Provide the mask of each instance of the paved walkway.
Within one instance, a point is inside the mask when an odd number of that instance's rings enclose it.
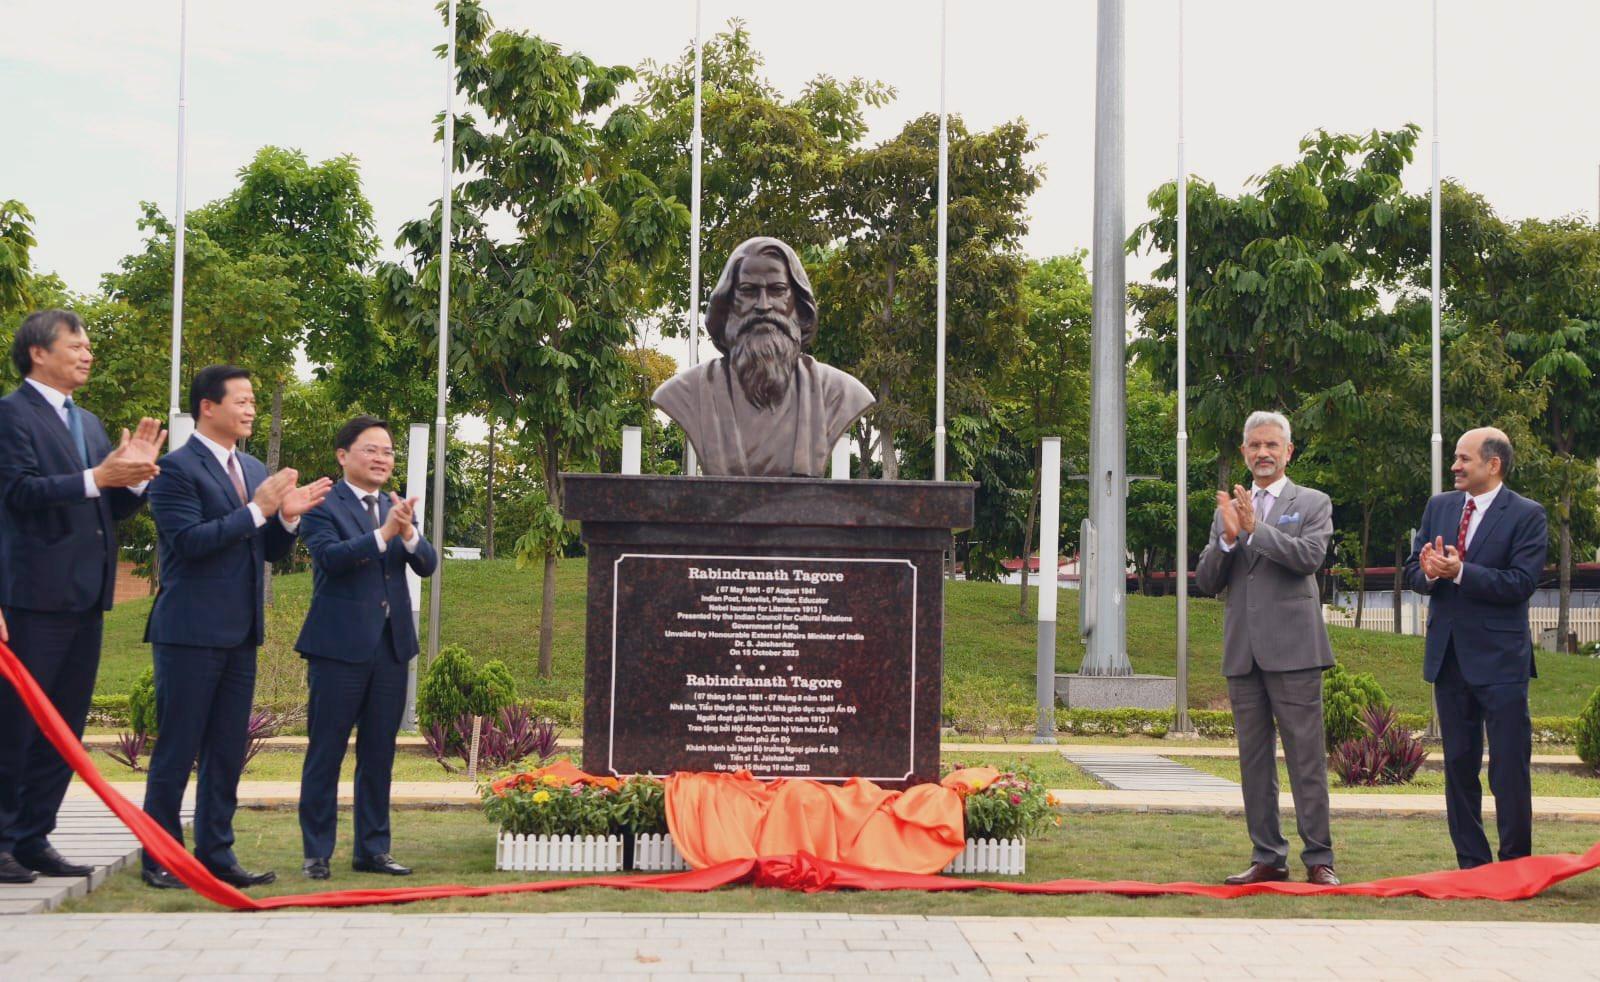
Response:
[[[52,910],[69,898],[81,896],[96,888],[112,873],[137,860],[139,848],[137,841],[117,817],[96,798],[69,797],[58,813],[57,828],[50,838],[51,843],[70,861],[95,866],[94,872],[88,877],[41,877],[32,884],[0,884],[0,915],[28,914]],[[185,827],[192,821],[192,794],[181,812]],[[137,802],[142,796],[142,784],[133,800]]]
[[[1063,757],[1112,789],[1120,790],[1191,793],[1198,792],[1236,792],[1240,786],[1235,782],[1189,767],[1157,754],[1101,753],[1090,750],[1062,749]]]
[[[0,976],[10,979],[120,979],[337,980],[412,978],[491,980],[515,976],[566,979],[829,980],[881,976],[897,978],[1291,978],[1503,980],[1599,979],[1600,926],[1585,924],[1131,918],[962,918],[831,914],[695,915],[432,915],[333,911],[324,913],[140,915],[39,915],[10,919],[0,934]]]

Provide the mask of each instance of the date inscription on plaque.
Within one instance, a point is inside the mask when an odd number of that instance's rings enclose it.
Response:
[[[758,778],[800,777],[829,781],[860,777],[879,781],[908,779],[914,770],[917,569],[905,559],[667,555],[628,553],[615,560],[608,766],[613,774],[748,770]]]

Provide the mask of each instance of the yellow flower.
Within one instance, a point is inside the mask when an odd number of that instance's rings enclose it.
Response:
[[[550,792],[543,790],[539,790],[532,796],[532,800],[536,803],[542,804],[549,801],[551,797]]]
[[[559,787],[566,783],[558,776],[551,774],[546,774],[540,779],[541,783],[549,787]]]

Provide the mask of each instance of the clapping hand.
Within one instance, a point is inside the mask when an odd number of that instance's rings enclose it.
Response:
[[[122,431],[120,442],[92,471],[96,486],[102,488],[127,488],[146,482],[160,473],[155,461],[159,454],[159,441],[151,438],[160,432],[160,423],[145,417],[140,423],[137,436],[131,437],[126,427]]]
[[[1238,484],[1234,485],[1232,503],[1237,513],[1240,530],[1247,538],[1253,534],[1256,528],[1256,515],[1254,503],[1250,492]]]
[[[1218,510],[1223,523],[1222,539],[1230,547],[1236,543],[1241,531],[1241,525],[1235,502],[1225,491],[1217,491],[1216,496]]]
[[[386,542],[398,537],[403,541],[410,537],[414,524],[415,509],[418,499],[412,498],[403,499],[391,491],[390,495],[392,506],[380,530]]]
[[[1433,579],[1454,580],[1460,573],[1462,566],[1462,560],[1456,546],[1444,544],[1442,537],[1436,537],[1433,543],[1425,543],[1419,557],[1419,564],[1426,576]]]
[[[293,489],[298,472],[291,468],[284,468],[264,480],[258,485],[252,498],[252,502],[257,505],[264,517],[270,517],[278,512],[287,493]]]
[[[291,476],[288,489],[284,494],[280,507],[281,518],[285,521],[295,521],[306,512],[320,504],[331,489],[332,481],[328,478],[324,477],[299,487],[293,487],[293,481],[298,477],[296,472],[286,469]]]

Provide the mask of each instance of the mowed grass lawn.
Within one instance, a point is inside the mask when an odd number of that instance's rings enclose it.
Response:
[[[1257,897],[1228,901],[1184,897],[1022,896],[989,893],[849,892],[810,894],[735,886],[700,895],[584,888],[562,892],[438,901],[388,908],[403,913],[471,912],[475,913],[619,911],[662,912],[847,912],[852,914],[1166,916],[1473,920],[1600,921],[1600,872],[1592,872],[1555,886],[1537,899],[1514,903],[1405,899]],[[301,839],[293,810],[240,812],[236,850],[246,867],[277,870],[279,882],[250,892],[256,896],[448,883],[495,884],[577,875],[494,872],[494,831],[476,811],[400,811],[394,815],[394,855],[418,871],[405,881],[352,873],[349,868],[350,812],[343,811],[331,882],[312,884],[300,875]],[[1073,878],[1219,882],[1247,864],[1249,848],[1242,817],[1102,813],[1065,815],[1061,826],[1029,841],[1026,881]],[[1347,819],[1337,821],[1338,870],[1347,883],[1454,867],[1453,854],[1442,819]],[[116,874],[92,894],[63,905],[63,912],[217,911],[217,907],[187,891],[155,891],[141,885],[135,867]],[[1600,825],[1542,822],[1534,833],[1540,853],[1585,851],[1600,835]]]
[[[512,561],[451,561],[444,567],[442,631],[443,642],[461,644],[478,659],[501,658],[512,668],[524,697],[578,698],[582,695],[587,563],[574,558],[558,564],[554,635],[554,677],[542,680],[537,674],[540,581],[536,570],[518,570]],[[1017,586],[959,581],[946,584],[945,669],[947,699],[978,692],[1005,705],[1032,702],[1036,628],[1032,618],[1017,614]],[[1377,632],[1330,628],[1335,655],[1347,669],[1374,674],[1401,712],[1428,712],[1429,690],[1421,677],[1422,639]],[[268,615],[268,640],[262,654],[258,698],[288,698],[303,689],[303,667],[291,650],[309,600],[310,574],[275,577],[276,600]],[[150,601],[145,599],[120,604],[107,618],[104,655],[97,688],[100,693],[126,693],[150,662],[149,647],[140,641]],[[1175,671],[1176,598],[1128,597],[1128,651],[1136,672],[1172,675]],[[1533,715],[1577,715],[1600,682],[1600,659],[1541,653],[1531,697]],[[1213,600],[1190,600],[1190,705],[1195,708],[1226,708],[1225,683],[1220,673],[1222,606]],[[1076,671],[1084,650],[1075,632],[1077,591],[1061,591],[1057,670]]]

